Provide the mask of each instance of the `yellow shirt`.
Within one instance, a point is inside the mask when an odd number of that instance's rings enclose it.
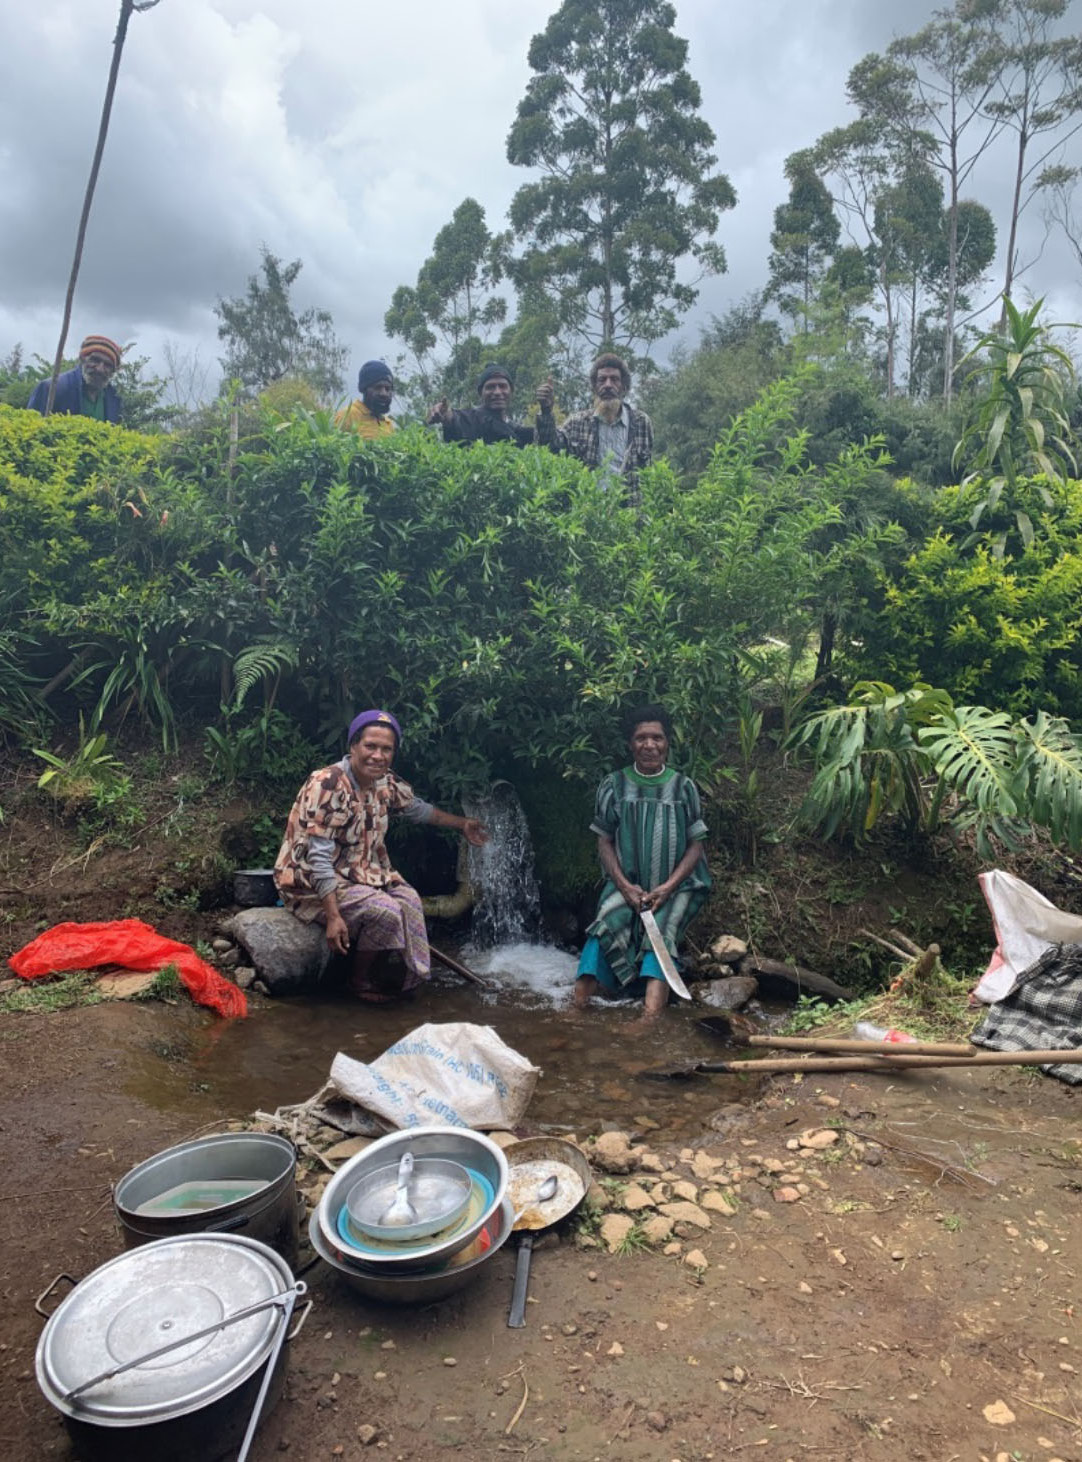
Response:
[[[354,399],[350,405],[337,413],[335,419],[336,425],[342,428],[355,431],[361,438],[372,439],[389,435],[395,430],[395,424],[391,415],[375,416],[361,399]]]

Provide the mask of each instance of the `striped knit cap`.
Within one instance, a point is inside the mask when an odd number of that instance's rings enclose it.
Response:
[[[121,349],[114,341],[102,335],[89,335],[83,341],[80,347],[79,358],[82,359],[93,354],[99,354],[108,358],[112,365],[114,371],[119,369],[121,362]]]

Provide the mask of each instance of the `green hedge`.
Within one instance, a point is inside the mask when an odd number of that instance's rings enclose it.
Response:
[[[1054,509],[1045,507],[1037,483],[1021,483],[1017,499],[983,522],[979,538],[971,529],[970,516],[981,493],[979,486],[945,489],[935,497],[928,539],[891,571],[880,570],[874,610],[863,620],[861,643],[849,651],[848,668],[854,679],[873,678],[903,685],[920,680],[947,690],[957,703],[984,704],[1025,716],[1042,709],[1075,719],[1082,716],[1082,482],[1073,481],[1057,492]],[[1016,531],[1015,511],[1028,512],[1036,531],[1027,547]],[[1013,531],[1002,558],[995,555],[996,536]]]

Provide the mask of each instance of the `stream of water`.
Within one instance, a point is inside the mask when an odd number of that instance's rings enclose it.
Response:
[[[505,1041],[542,1069],[527,1121],[532,1130],[589,1132],[608,1122],[627,1127],[646,1117],[667,1139],[684,1139],[701,1133],[711,1112],[749,1090],[740,1078],[699,1076],[689,1081],[654,1082],[640,1077],[645,1068],[680,1068],[728,1053],[722,1045],[695,1023],[700,1010],[676,1002],[646,1035],[636,1029],[640,1008],[636,1002],[598,1002],[586,1012],[569,1007],[578,957],[540,941],[540,903],[528,826],[513,787],[501,781],[470,812],[484,819],[491,836],[484,848],[471,850],[471,877],[480,890],[469,941],[462,950],[448,949],[490,983],[484,992],[438,970],[414,1001],[387,1007],[362,1006],[343,991],[275,1002],[243,1022],[210,1021],[199,1031],[180,1071],[150,1057],[134,1079],[133,1092],[155,1105],[184,1106],[183,1075],[194,1101],[213,1092],[225,1116],[304,1101],[325,1083],[336,1051],[368,1062],[415,1027],[429,1021],[469,1021],[494,1027]],[[432,932],[436,945],[444,948],[438,928]]]

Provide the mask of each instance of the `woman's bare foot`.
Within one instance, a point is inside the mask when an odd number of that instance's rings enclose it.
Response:
[[[597,994],[599,986],[596,978],[588,975],[583,975],[578,977],[575,984],[572,1005],[575,1010],[584,1010],[588,1008],[590,1000]]]

